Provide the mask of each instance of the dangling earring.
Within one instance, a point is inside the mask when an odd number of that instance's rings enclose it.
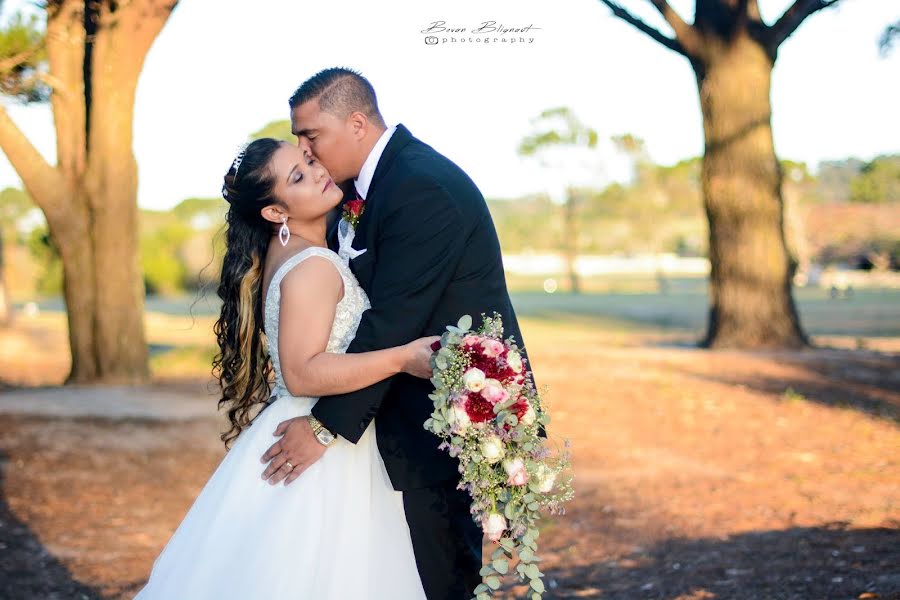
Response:
[[[290,238],[291,233],[287,226],[287,218],[286,215],[283,219],[282,225],[279,230],[279,240],[282,246],[286,246]]]

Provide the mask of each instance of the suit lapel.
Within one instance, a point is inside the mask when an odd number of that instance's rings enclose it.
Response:
[[[376,168],[369,186],[367,200],[373,197],[373,191],[386,172],[387,172],[401,150],[412,141],[413,136],[401,122],[397,127],[387,144],[376,166]]]
[[[373,219],[377,219],[378,206],[378,185],[402,149],[410,143],[414,138],[407,128],[402,124],[398,124],[380,157],[368,189],[365,207],[357,227],[352,246],[358,250],[366,249],[366,253],[357,258],[350,261],[350,267],[364,288],[368,292],[367,286],[371,279],[371,273],[374,263],[367,259],[366,254],[373,256],[375,252],[374,246],[375,242],[372,235],[373,229],[369,224]],[[335,248],[337,245],[336,224],[333,232]],[[354,189],[352,197],[357,197]],[[351,180],[350,185],[352,190],[353,185]]]

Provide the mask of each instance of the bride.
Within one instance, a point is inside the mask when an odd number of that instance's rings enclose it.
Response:
[[[226,175],[223,195],[229,203],[227,245],[218,293],[224,303],[215,328],[219,350],[215,363],[231,428],[221,436],[226,445],[233,444],[154,563],[147,585],[134,597],[139,600],[268,600],[425,599],[400,493],[393,489],[376,445],[374,420],[356,445],[339,437],[329,444],[323,456],[288,485],[273,485],[263,478],[260,457],[272,443],[277,423],[309,413],[317,397],[359,390],[401,372],[429,379],[430,345],[437,337],[422,338],[403,346],[359,354],[345,354],[369,301],[343,258],[326,247],[326,216],[344,196],[325,169],[302,148],[268,138],[252,142],[237,158]],[[269,375],[274,373],[274,387],[269,394]],[[251,410],[262,407],[251,419]]]

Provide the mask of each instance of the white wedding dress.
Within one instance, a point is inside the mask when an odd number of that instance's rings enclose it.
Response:
[[[289,485],[268,483],[260,478],[266,466],[259,459],[277,438],[272,434],[281,421],[309,413],[317,398],[291,396],[281,377],[278,350],[280,281],[289,270],[311,255],[329,259],[342,274],[345,295],[339,303],[326,351],[343,354],[356,332],[362,312],[371,304],[344,260],[329,249],[312,247],[291,256],[273,275],[265,305],[265,323],[276,380],[272,395],[274,399],[237,438],[154,563],[148,582],[134,600],[423,600],[425,596],[417,569],[400,493],[393,489],[376,444],[374,420],[355,445],[339,436],[322,457]]]

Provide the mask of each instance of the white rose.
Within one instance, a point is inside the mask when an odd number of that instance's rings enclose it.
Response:
[[[520,420],[524,425],[530,425],[534,423],[536,419],[536,413],[533,408],[529,402],[526,412],[522,416]]]
[[[507,363],[512,370],[516,373],[521,373],[523,369],[523,364],[521,356],[518,352],[514,351],[510,351],[507,356]]]
[[[542,464],[537,467],[535,474],[535,478],[541,493],[549,493],[553,488],[555,481],[556,473],[550,469],[545,465]]]
[[[458,432],[463,433],[468,430],[471,425],[471,421],[466,411],[464,406],[458,403],[453,404],[450,412],[451,416],[451,423],[455,424]]]
[[[491,541],[496,541],[501,538],[507,527],[507,522],[504,516],[498,513],[491,513],[482,519],[482,527],[483,531]]]
[[[484,388],[486,376],[484,372],[477,368],[473,367],[466,371],[463,377],[463,382],[467,389],[472,392],[479,392]]]
[[[482,455],[488,463],[493,464],[502,459],[505,454],[505,449],[502,440],[495,435],[490,435],[481,441],[480,448]]]

